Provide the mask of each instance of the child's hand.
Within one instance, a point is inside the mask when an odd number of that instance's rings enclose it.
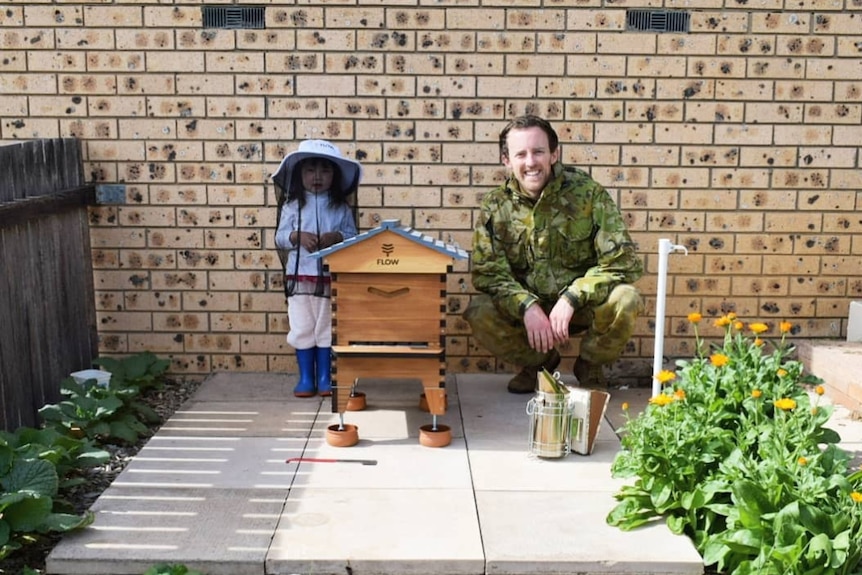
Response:
[[[311,252],[317,251],[318,247],[318,240],[316,235],[309,232],[298,231],[292,233],[298,237],[294,237],[294,244],[299,244],[308,251]]]
[[[320,240],[320,249],[324,249],[341,241],[342,241],[342,233],[335,231],[331,232],[327,232],[321,235]]]

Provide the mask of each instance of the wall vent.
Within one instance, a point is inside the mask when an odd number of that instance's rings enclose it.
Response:
[[[202,6],[202,20],[204,28],[237,29],[265,29],[265,7],[213,6]]]
[[[689,32],[690,22],[690,13],[683,11],[651,10],[638,9],[629,9],[626,14],[626,29],[630,31],[669,32]]]

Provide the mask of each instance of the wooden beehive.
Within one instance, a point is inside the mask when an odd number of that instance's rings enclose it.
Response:
[[[404,379],[420,379],[423,389],[443,387],[445,380],[445,320],[446,276],[451,270],[453,259],[464,259],[468,257],[465,251],[400,225],[397,220],[386,220],[378,227],[316,253],[323,259],[332,276],[333,350],[333,412],[343,413],[352,387],[359,378]]]

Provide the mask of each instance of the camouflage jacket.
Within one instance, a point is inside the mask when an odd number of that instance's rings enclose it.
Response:
[[[558,163],[553,166],[554,175],[537,201],[522,193],[515,178],[509,177],[504,184],[488,193],[483,199],[479,218],[474,229],[472,259],[472,280],[475,288],[490,295],[503,312],[514,317],[521,317],[528,306],[537,301],[548,309],[561,297],[566,297],[575,309],[604,302],[613,287],[621,283],[633,283],[642,276],[643,268],[620,212],[607,191],[582,170]]]

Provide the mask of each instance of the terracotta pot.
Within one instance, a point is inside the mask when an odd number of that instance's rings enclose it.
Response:
[[[361,411],[365,409],[367,405],[366,396],[365,392],[355,392],[349,396],[346,406],[346,411]]]
[[[342,429],[339,429],[339,423],[328,426],[326,433],[326,440],[329,445],[336,447],[350,447],[356,445],[359,439],[358,434],[358,426],[350,424],[344,424]]]
[[[419,440],[421,445],[428,447],[443,447],[448,446],[451,442],[452,436],[450,427],[445,425],[438,425],[435,431],[432,424],[420,426]]]
[[[421,411],[426,412],[430,412],[427,397],[425,392],[420,395],[419,405],[418,406]],[[448,396],[444,394],[444,410],[448,409]]]

